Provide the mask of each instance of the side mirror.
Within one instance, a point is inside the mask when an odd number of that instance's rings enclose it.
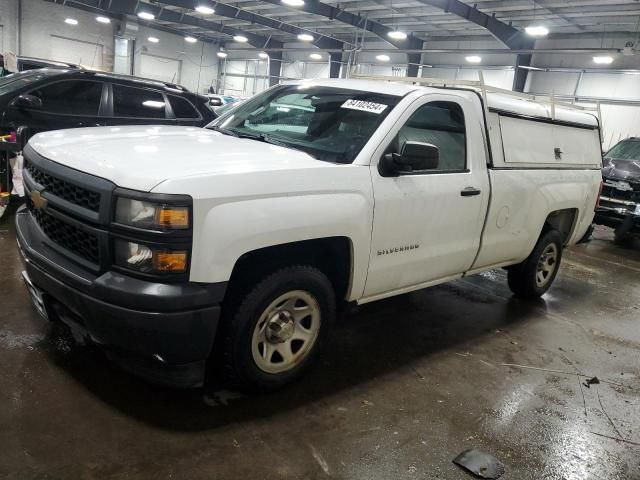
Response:
[[[19,96],[13,100],[10,105],[13,107],[27,109],[38,109],[42,108],[43,104],[41,99],[33,95],[28,94],[24,94]]]
[[[222,100],[218,98],[210,98],[209,101],[210,106],[215,107],[222,106],[223,104]]]
[[[387,176],[396,175],[400,173],[409,173],[415,171],[430,170],[437,169],[439,164],[439,148],[432,144],[420,142],[408,141],[403,144],[401,153],[389,153],[384,155],[379,164],[379,170],[383,176]]]

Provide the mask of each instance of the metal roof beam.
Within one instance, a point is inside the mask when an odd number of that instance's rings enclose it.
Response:
[[[329,36],[317,33],[261,15],[257,14],[225,4],[209,0],[205,1],[183,0],[160,0],[165,4],[192,10],[199,5],[208,5],[215,10],[215,15],[241,20],[253,24],[261,25],[293,35],[306,34],[310,34],[314,33],[314,39],[313,44],[322,49],[335,48],[343,48],[346,42],[333,38]]]
[[[438,8],[448,13],[454,14],[486,29],[498,40],[511,49],[531,48],[534,42],[530,39],[525,37],[521,31],[499,20],[493,16],[485,13],[458,0],[417,0],[421,3]]]
[[[242,35],[248,39],[248,43],[256,48],[261,49],[269,47],[282,48],[282,42],[276,40],[239,29],[225,26],[218,23],[183,14],[151,4],[138,1],[134,2],[127,0],[54,0],[54,3],[61,3],[65,5],[90,7],[101,11],[118,15],[128,15],[135,16],[141,11],[145,11],[155,15],[156,20],[199,27],[205,30],[218,32],[232,37],[238,35]]]
[[[303,6],[290,8],[321,16],[363,29],[373,33],[388,43],[397,48],[422,48],[422,40],[412,35],[408,35],[406,39],[402,40],[394,40],[387,35],[394,30],[376,21],[346,11],[328,4],[315,0],[306,0]],[[273,4],[278,6],[282,6],[281,0],[261,0],[264,2]]]

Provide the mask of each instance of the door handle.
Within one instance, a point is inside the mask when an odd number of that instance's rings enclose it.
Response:
[[[480,195],[481,192],[482,191],[474,187],[465,187],[460,193],[463,197]]]

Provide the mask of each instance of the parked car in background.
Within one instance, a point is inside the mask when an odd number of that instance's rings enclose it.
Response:
[[[216,117],[207,106],[208,98],[191,92],[177,85],[129,76],[78,69],[45,68],[16,73],[0,78],[0,135],[23,128],[23,143],[33,134],[44,131],[83,127],[146,124],[163,125],[204,126]]]
[[[234,103],[239,101],[239,98],[227,95],[211,94],[207,94],[207,98],[209,99],[209,106],[213,108],[219,107]]]
[[[621,141],[609,150],[604,156],[602,173],[603,177],[603,187],[600,202],[595,215],[594,223],[608,226],[615,229],[615,240],[620,243],[632,236],[640,236],[640,138],[632,137]]]
[[[231,384],[246,390],[273,390],[297,378],[314,362],[328,339],[338,305],[367,303],[500,267],[507,268],[509,288],[521,298],[536,298],[544,294],[555,279],[565,247],[575,244],[591,225],[601,180],[600,132],[597,117],[572,107],[557,105],[552,117],[548,105],[504,95],[483,95],[466,87],[434,88],[359,80],[317,80],[278,86],[258,94],[220,118],[207,129],[159,127],[151,137],[143,127],[101,128],[44,133],[34,137],[24,151],[27,206],[16,214],[17,239],[26,261],[24,277],[36,309],[45,317],[68,324],[79,335],[101,345],[115,362],[156,382],[185,387],[201,385],[208,367],[221,372]]]

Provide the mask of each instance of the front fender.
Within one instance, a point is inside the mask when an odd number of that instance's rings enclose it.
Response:
[[[373,207],[371,201],[360,192],[329,193],[265,197],[220,203],[209,207],[194,205],[194,237],[190,280],[196,282],[221,282],[229,280],[235,264],[240,257],[246,253],[266,247],[299,241],[330,237],[348,237],[353,245],[353,269],[351,295],[360,295],[364,286],[369,258],[371,225]]]

